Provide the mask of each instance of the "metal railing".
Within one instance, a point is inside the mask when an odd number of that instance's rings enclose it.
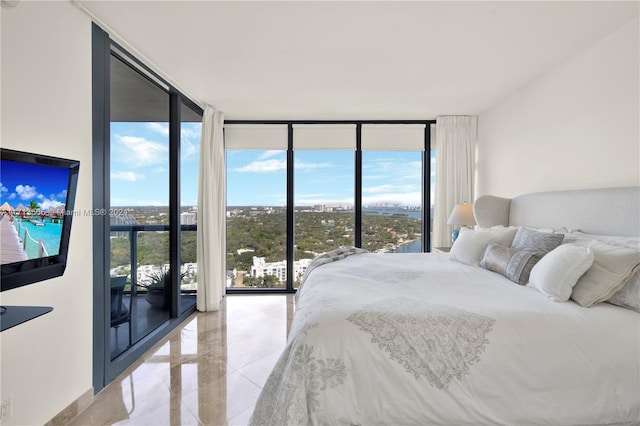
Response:
[[[164,225],[110,225],[110,233],[128,233],[131,273],[131,295],[134,296],[137,294],[139,284],[138,279],[138,239],[137,237],[139,232],[169,232],[169,224]],[[186,231],[195,232],[197,229],[197,225],[180,225],[180,231],[182,232]],[[181,289],[181,293],[185,294],[194,293],[197,291],[195,290]]]

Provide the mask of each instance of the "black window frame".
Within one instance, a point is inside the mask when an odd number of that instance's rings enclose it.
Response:
[[[294,293],[298,290],[294,286],[294,263],[295,237],[294,229],[295,225],[294,214],[294,151],[293,146],[294,138],[293,125],[318,125],[351,124],[356,126],[355,172],[354,205],[355,214],[354,223],[354,244],[357,248],[362,246],[362,124],[380,124],[409,125],[414,124],[425,125],[424,136],[424,148],[422,152],[422,207],[421,224],[422,240],[421,253],[429,252],[431,248],[430,221],[431,221],[430,212],[431,198],[430,194],[431,174],[431,126],[437,122],[433,119],[426,120],[225,120],[225,125],[287,125],[287,167],[286,178],[287,182],[286,229],[286,245],[287,279],[285,288],[226,288],[226,294],[275,293]]]
[[[169,94],[169,164],[170,170],[169,193],[169,245],[172,282],[180,283],[180,176],[180,156],[181,106],[185,105],[198,115],[203,116],[203,109],[179,90],[109,37],[110,35],[93,22],[92,28],[92,141],[93,211],[110,211],[110,183],[108,177],[110,166],[110,99],[111,83],[110,62],[113,55]],[[115,359],[111,360],[110,351],[110,289],[106,284],[109,279],[109,242],[111,227],[108,215],[93,215],[93,288],[94,292],[93,311],[93,389],[96,394],[196,310],[196,305],[184,311],[180,305],[180,285],[174,285],[169,320],[133,345]]]

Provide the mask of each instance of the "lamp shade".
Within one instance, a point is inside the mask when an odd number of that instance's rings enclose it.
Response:
[[[452,211],[450,216],[446,224],[460,226],[466,226],[475,225],[476,223],[473,212],[473,205],[466,203],[456,205]]]

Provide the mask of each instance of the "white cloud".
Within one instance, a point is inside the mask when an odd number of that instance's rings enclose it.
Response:
[[[245,166],[235,169],[235,171],[240,172],[268,173],[277,171],[286,170],[286,160],[279,160],[271,159],[273,160],[259,161],[255,161]]]
[[[191,157],[198,152],[198,147],[188,140],[183,138],[181,142],[181,148],[180,146],[182,160],[185,160]]]
[[[120,156],[126,163],[138,166],[146,166],[155,164],[168,162],[168,147],[167,145],[151,141],[141,137],[129,136],[115,136],[124,149]]]
[[[201,126],[198,125],[197,127],[191,126],[187,127],[183,126],[181,126],[181,134],[182,138],[189,138],[200,139],[201,135]]]
[[[297,197],[309,199],[315,198],[317,199],[321,199],[327,197],[329,197],[333,194],[319,193],[314,193],[310,194],[301,194],[297,195]]]
[[[65,199],[66,201],[67,191],[66,189],[65,189],[58,193],[55,197],[61,199]]]
[[[407,184],[403,185],[383,184],[385,185],[381,185],[369,187],[363,187],[363,193],[407,193],[413,191],[415,191],[416,185]]]
[[[16,198],[16,193],[11,193],[8,197],[9,200],[12,200]]]
[[[324,163],[305,163],[301,161],[295,161],[294,166],[294,170],[315,170],[319,168],[325,168],[332,167],[331,163],[326,162]]]
[[[279,150],[267,150],[258,157],[258,160],[264,160],[275,156],[280,154],[284,154],[286,152]]]
[[[382,161],[373,163],[364,168],[363,179],[366,183],[368,181],[381,180],[388,182],[393,182],[397,183],[409,181],[416,182],[420,182],[422,178],[422,169],[421,162],[417,161],[400,164],[391,162]]]
[[[45,200],[40,203],[40,210],[45,211],[49,210],[50,209],[56,208],[60,206],[64,206],[64,203],[61,202],[56,200]]]
[[[384,193],[363,197],[363,206],[379,204],[396,204],[404,206],[417,206],[421,205],[421,191],[411,192],[399,194],[391,193]]]
[[[168,136],[169,134],[169,126],[168,124],[152,122],[151,123],[147,123],[147,127],[151,130],[160,134]]]
[[[4,196],[4,194],[8,192],[8,188],[6,187],[0,182],[0,197]]]
[[[334,194],[316,193],[311,193],[309,194],[303,194],[297,195],[294,201],[295,206],[305,206],[316,205],[320,204],[332,206],[339,205],[341,206],[346,205],[354,205],[354,198],[351,196],[343,198],[338,197]]]
[[[15,190],[17,194],[20,198],[22,200],[30,200],[38,196],[39,195],[37,191],[36,187],[28,185],[17,185],[15,189]]]
[[[199,149],[199,145],[201,134],[201,127],[199,124],[197,127],[193,126],[189,126],[181,125],[181,156],[183,161],[189,158],[198,153]]]
[[[120,171],[118,172],[111,172],[111,179],[128,181],[130,182],[134,182],[145,178],[145,176],[141,174],[138,174],[132,171]]]

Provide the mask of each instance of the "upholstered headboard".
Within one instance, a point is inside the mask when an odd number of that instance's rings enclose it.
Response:
[[[473,205],[477,223],[480,227],[520,225],[545,228],[556,228],[565,227],[587,233],[628,236],[640,236],[640,187],[615,188],[545,192],[521,195],[512,199],[489,196],[479,197]]]

